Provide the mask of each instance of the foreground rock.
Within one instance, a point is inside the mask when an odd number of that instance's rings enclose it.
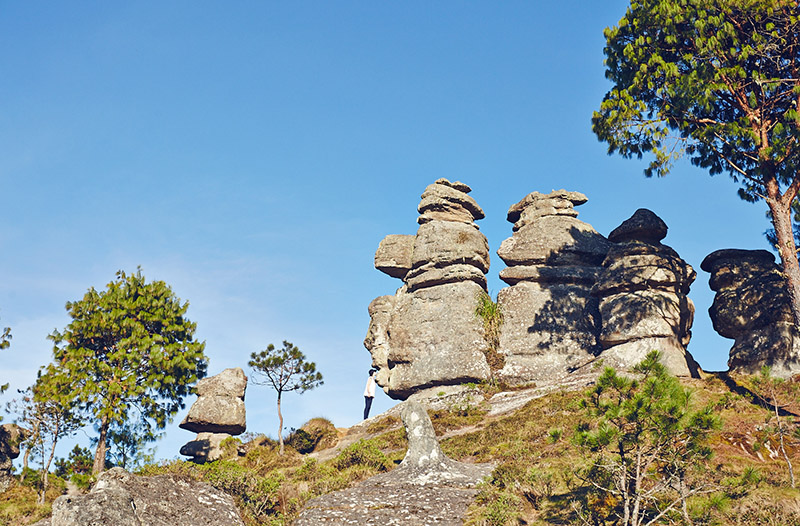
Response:
[[[652,349],[662,352],[662,363],[676,376],[697,376],[699,368],[686,349],[690,339],[695,307],[687,295],[697,273],[670,247],[661,243],[667,233],[667,224],[650,210],[640,209],[608,235],[612,244],[603,263],[603,269],[591,292],[600,299],[601,329],[598,340],[603,349],[600,355],[605,365],[625,370],[643,360]]]
[[[597,340],[600,325],[598,301],[590,292],[601,271],[600,266],[607,254],[609,242],[590,225],[578,219],[575,207],[587,201],[586,195],[559,189],[549,194],[531,193],[509,209],[507,219],[514,224],[513,235],[501,244],[497,254],[509,267],[500,271],[500,278],[510,285],[499,292],[498,302],[504,317],[498,349],[506,361],[498,376],[510,384],[521,384],[561,377],[593,360],[600,349]]]
[[[424,407],[414,402],[404,402],[401,413],[410,448],[398,469],[371,478],[350,489],[336,492],[319,497],[310,501],[296,522],[295,526],[315,526],[321,524],[399,525],[462,525],[468,507],[477,493],[476,484],[491,473],[493,466],[458,463],[444,456],[438,444],[430,420]]]
[[[469,194],[470,188],[462,183],[440,179],[426,188],[418,208],[420,226],[416,235],[389,235],[381,242],[375,255],[375,267],[393,277],[402,279],[404,283],[394,296],[380,296],[368,306],[371,322],[363,345],[371,352],[373,366],[378,368],[377,382],[391,398],[405,399],[415,392],[429,387],[482,381],[489,377],[490,370],[485,358],[488,347],[484,337],[482,324],[475,314],[479,295],[486,290],[486,273],[490,265],[488,241],[473,222],[484,217],[483,211]]]
[[[202,379],[197,383],[196,390],[198,397],[179,427],[198,433],[196,438],[183,446],[180,451],[181,455],[192,457],[193,461],[201,463],[218,459],[222,455],[221,442],[228,437],[243,433],[246,429],[246,416],[244,400],[247,382],[247,378],[241,368],[229,368],[214,376]]]
[[[773,375],[786,378],[800,372],[800,335],[795,325],[785,281],[772,253],[762,250],[723,249],[709,254],[702,262],[701,269],[711,274],[709,284],[716,293],[714,301],[709,311],[715,330],[724,337],[734,339],[728,363],[730,371],[748,374],[758,373],[763,366],[770,366]]]
[[[140,477],[132,475],[119,468],[114,468],[100,475],[98,481],[88,494],[80,496],[61,496],[53,502],[53,514],[49,523],[45,521],[38,523],[53,526],[231,526],[244,525],[231,497],[207,484],[176,479],[170,476]]]
[[[0,426],[0,494],[7,489],[13,479],[13,465],[12,461],[19,456],[20,452],[19,445],[28,435],[27,431],[15,424],[4,424]]]

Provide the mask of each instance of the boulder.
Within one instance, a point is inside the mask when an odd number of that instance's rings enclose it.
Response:
[[[226,437],[243,433],[246,429],[246,413],[244,399],[247,382],[247,378],[241,368],[229,368],[214,376],[200,380],[196,387],[198,397],[181,423],[179,427],[199,434],[197,438],[183,446],[180,451],[182,455],[192,456],[194,461],[202,463],[216,458],[215,446],[208,441],[211,435]],[[222,439],[214,439],[218,444]]]
[[[378,369],[375,381],[394,399],[405,399],[413,393],[430,387],[482,381],[489,377],[490,371],[484,354],[487,349],[482,323],[475,314],[479,295],[486,290],[486,274],[490,264],[488,242],[473,221],[484,217],[483,211],[468,194],[471,189],[463,183],[440,179],[427,187],[421,197],[418,233],[413,236],[386,236],[375,254],[376,269],[405,281],[394,296],[380,296],[369,305],[370,324],[364,344],[372,356],[372,365]]]
[[[28,437],[29,432],[15,424],[4,424],[0,426],[0,494],[7,489],[13,479],[13,465],[12,461],[20,455],[19,444]]]
[[[415,236],[411,235],[388,235],[380,243],[374,258],[374,264],[375,268],[389,276],[402,279],[412,267],[412,255],[414,247]]]
[[[192,461],[198,463],[203,463],[217,460],[222,457],[224,452],[220,444],[232,435],[225,433],[212,433],[204,432],[198,434],[195,439],[182,446],[180,450],[180,455],[192,457]]]
[[[97,482],[88,494],[76,496],[61,496],[54,501],[52,509],[51,526],[193,526],[244,525],[231,497],[223,492],[205,483],[184,480],[165,475],[150,477],[133,476],[120,468],[113,468],[100,475]]]
[[[561,378],[593,360],[599,350],[597,339],[599,324],[598,299],[589,294],[601,271],[600,265],[608,252],[609,242],[590,225],[578,219],[574,207],[587,202],[586,195],[560,190],[545,194],[534,191],[509,208],[507,219],[514,224],[512,236],[501,243],[498,254],[509,267],[500,272],[500,278],[510,285],[499,292],[497,301],[504,317],[499,340],[499,351],[506,361],[498,376],[510,384],[520,384]]]
[[[697,273],[670,247],[661,243],[667,232],[667,226],[654,212],[641,208],[609,234],[609,240],[613,242],[603,263],[603,270],[591,291],[599,300],[601,327],[598,340],[603,349],[600,357],[606,365],[624,369],[636,364],[654,349],[662,352],[662,361],[672,373],[681,376],[697,376],[699,370],[696,363],[686,349],[691,337],[691,328],[694,317],[694,305],[687,295]]]
[[[795,325],[788,292],[785,281],[772,253],[762,250],[723,249],[709,254],[701,264],[701,269],[710,273],[709,285],[716,293],[713,303],[709,310],[715,331],[724,337],[734,339],[734,343],[730,351],[728,366],[731,371],[748,374],[758,373],[763,366],[769,366],[774,375],[786,378],[800,372],[800,332]]]

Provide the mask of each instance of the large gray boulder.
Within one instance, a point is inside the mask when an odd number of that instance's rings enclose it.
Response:
[[[548,194],[533,192],[509,208],[507,219],[514,223],[513,234],[501,244],[498,254],[508,266],[500,272],[500,278],[511,286],[500,290],[497,300],[504,317],[499,340],[499,351],[506,361],[498,376],[510,384],[522,384],[534,381],[555,380],[591,362],[599,351],[597,336],[600,327],[598,301],[590,292],[601,271],[600,266],[608,250],[609,242],[590,225],[578,219],[574,207],[587,202],[586,195],[559,189]]]
[[[479,295],[486,290],[486,274],[490,264],[488,241],[473,222],[485,215],[469,193],[471,188],[462,183],[440,179],[427,187],[421,197],[419,227],[416,236],[388,235],[380,244],[375,256],[376,269],[404,281],[394,296],[380,296],[369,305],[370,324],[364,344],[372,356],[372,365],[378,369],[376,381],[391,398],[404,399],[417,391],[432,387],[485,380],[491,373],[485,357],[488,345],[484,337],[482,322],[475,315]]]
[[[50,526],[235,526],[244,524],[230,496],[206,483],[192,482],[166,475],[147,477],[134,476],[117,467],[102,473],[89,493],[85,495],[58,497],[53,504]]]
[[[180,454],[195,457],[191,460],[200,463],[218,458],[221,454],[218,445],[226,437],[243,433],[246,429],[246,414],[244,400],[247,382],[247,378],[241,368],[230,368],[223,371],[217,375],[200,380],[196,386],[197,398],[179,427],[197,433],[198,437],[181,448]],[[211,435],[215,437],[213,441],[209,440]]]
[[[19,456],[20,452],[19,445],[28,435],[28,431],[15,424],[4,424],[0,426],[0,492],[5,491],[13,480],[13,460]]]
[[[734,339],[728,363],[730,371],[749,374],[758,373],[763,366],[769,366],[775,376],[789,377],[800,372],[800,334],[795,325],[785,281],[772,253],[762,250],[723,249],[709,254],[701,264],[701,269],[710,273],[709,287],[717,293],[709,312],[715,330],[724,337]]]
[[[603,349],[600,356],[606,365],[623,369],[639,363],[652,349],[662,352],[662,361],[672,373],[681,376],[696,376],[699,368],[686,349],[690,339],[695,306],[687,295],[697,273],[672,248],[660,243],[667,233],[667,224],[649,209],[639,209],[608,236],[613,243],[603,263],[603,270],[592,290],[592,294],[599,298],[601,325],[598,341]]]

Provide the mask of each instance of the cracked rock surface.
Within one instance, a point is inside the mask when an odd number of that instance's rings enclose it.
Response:
[[[476,484],[491,473],[493,466],[460,463],[446,457],[441,451],[425,408],[416,402],[404,402],[401,413],[409,443],[409,449],[401,465],[393,471],[375,476],[351,488],[322,496],[310,501],[296,522],[294,526],[309,526],[321,524],[342,525],[463,525],[465,512],[477,493]]]

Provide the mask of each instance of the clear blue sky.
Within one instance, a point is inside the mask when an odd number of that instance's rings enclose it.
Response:
[[[609,156],[590,130],[590,118],[609,86],[603,75],[603,29],[619,20],[627,4],[621,0],[544,2],[12,2],[0,0],[0,182],[2,190],[0,324],[12,327],[12,346],[0,354],[0,383],[11,381],[10,394],[33,383],[37,368],[52,359],[48,333],[69,323],[63,304],[81,298],[89,287],[103,288],[120,268],[131,272],[140,264],[147,278],[164,280],[186,301],[210,360],[209,375],[247,363],[250,353],[286,339],[298,345],[326,377],[319,389],[283,399],[287,427],[297,427],[313,416],[327,416],[339,427],[358,422],[369,355],[361,344],[369,323],[367,305],[376,296],[393,293],[401,283],[373,269],[373,252],[384,235],[415,233],[418,199],[425,186],[440,177],[467,182],[488,217],[479,223],[493,250],[489,286],[495,295],[503,285],[496,276],[503,265],[494,252],[512,231],[505,219],[507,208],[531,191],[578,190],[590,197],[579,217],[606,235],[641,206],[657,212],[671,228],[665,241],[699,271],[691,295],[698,308],[690,350],[706,370],[724,370],[731,342],[715,334],[706,313],[713,297],[699,262],[718,248],[766,248],[764,205],[740,202],[733,182],[681,162],[667,179],[645,179],[642,163]],[[268,388],[249,385],[247,399],[248,430],[276,435],[275,396]],[[177,428],[181,413],[158,446],[158,457],[171,458],[193,435]],[[373,411],[383,411],[395,403],[379,392]]]

